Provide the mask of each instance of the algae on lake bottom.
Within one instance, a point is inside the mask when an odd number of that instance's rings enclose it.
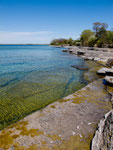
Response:
[[[8,125],[17,121],[29,114],[35,111],[44,107],[52,102],[64,97],[69,94],[74,92],[74,91],[79,89],[84,86],[85,86],[86,83],[83,81],[82,80],[80,84],[79,82],[74,80],[74,79],[69,81],[69,76],[71,77],[72,75],[72,73],[67,74],[70,75],[67,77],[61,77],[57,76],[55,80],[53,82],[54,77],[52,75],[51,78],[51,83],[50,80],[46,81],[47,79],[43,81],[41,81],[42,79],[40,76],[40,81],[38,82],[24,81],[26,80],[16,82],[9,84],[8,85],[1,88],[0,89],[0,129],[2,129]],[[76,77],[76,73],[75,71],[74,78]],[[35,78],[32,79],[35,80]]]

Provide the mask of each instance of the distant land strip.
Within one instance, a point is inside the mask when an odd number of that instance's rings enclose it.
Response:
[[[19,46],[24,45],[50,45],[48,44],[0,44],[0,46],[3,45],[9,45],[7,46],[12,45],[21,45]]]

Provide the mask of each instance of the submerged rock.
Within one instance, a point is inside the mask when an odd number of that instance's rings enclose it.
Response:
[[[88,71],[90,69],[79,66],[76,66],[72,65],[71,67],[75,68],[79,70],[84,70]]]

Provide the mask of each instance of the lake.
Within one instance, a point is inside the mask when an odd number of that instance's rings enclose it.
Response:
[[[10,124],[15,122],[29,114],[35,111],[44,107],[50,103],[71,94],[82,87],[87,84],[83,77],[84,72],[71,67],[71,65],[85,65],[84,60],[75,56],[71,54],[62,52],[63,48],[59,48],[51,47],[47,45],[37,45],[39,46],[31,45],[7,45],[3,46],[0,46],[0,130]]]

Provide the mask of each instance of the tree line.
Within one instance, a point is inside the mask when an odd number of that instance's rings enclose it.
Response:
[[[65,46],[63,45],[75,46],[79,46],[94,47],[106,47],[113,48],[113,31],[111,30],[107,30],[108,26],[108,24],[99,22],[95,22],[94,21],[92,30],[88,29],[84,30],[81,34],[79,39],[75,40],[71,39],[73,38],[65,39],[64,38],[56,39],[52,40],[50,44],[52,45],[56,45],[59,46],[57,45]]]

